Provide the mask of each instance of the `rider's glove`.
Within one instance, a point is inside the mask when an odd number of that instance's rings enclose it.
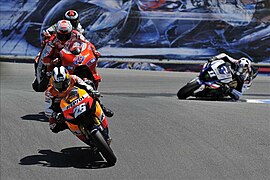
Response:
[[[90,85],[89,85],[85,88],[87,88],[87,91],[90,96],[94,98],[96,98],[100,97],[100,93],[96,90],[94,90],[94,88]],[[92,83],[91,80],[90,82]]]
[[[52,114],[52,118],[53,118],[57,121],[61,121],[63,117],[62,113],[58,112],[57,114],[57,112],[53,112]]]
[[[42,36],[44,40],[50,39],[51,35],[49,32],[45,31],[43,31]]]
[[[95,50],[93,50],[96,57],[97,58],[98,58],[102,55],[101,54],[99,51]]]
[[[241,73],[239,72],[234,73],[237,75],[235,76],[240,76]]]
[[[90,93],[90,95],[94,98],[99,98],[100,96],[100,92],[96,91],[97,90],[92,90]]]

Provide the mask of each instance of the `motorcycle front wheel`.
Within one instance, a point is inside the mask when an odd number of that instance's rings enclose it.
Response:
[[[198,81],[193,80],[195,81],[192,81],[188,83],[178,91],[177,95],[178,99],[185,99],[192,95],[194,91],[200,87],[200,85],[196,82]]]
[[[92,132],[91,134],[98,149],[106,160],[109,166],[111,166],[115,165],[115,164],[117,160],[117,159],[112,150],[107,143],[102,135],[100,131],[97,130],[97,131]]]

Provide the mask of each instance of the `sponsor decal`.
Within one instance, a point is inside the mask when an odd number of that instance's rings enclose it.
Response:
[[[85,95],[73,101],[67,106],[62,109],[62,111],[64,111],[71,108],[72,107],[83,100],[88,96],[86,93]]]
[[[75,68],[72,66],[66,66],[64,67],[68,70],[73,70]]]
[[[83,56],[76,56],[73,61],[74,61],[74,63],[75,65],[80,64],[84,61],[85,57]]]
[[[95,62],[96,60],[96,58],[93,58],[87,62],[86,65],[89,66]]]

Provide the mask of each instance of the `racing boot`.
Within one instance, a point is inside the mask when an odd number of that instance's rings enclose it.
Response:
[[[111,110],[107,108],[102,104],[100,104],[101,107],[104,113],[107,117],[112,117],[114,114],[115,113]]]
[[[235,89],[232,89],[229,93],[229,95],[232,99],[236,101],[239,100],[242,95],[242,93]]]

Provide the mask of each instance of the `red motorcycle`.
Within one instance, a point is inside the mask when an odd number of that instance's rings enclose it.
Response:
[[[97,73],[97,68],[96,70],[98,58],[94,53],[93,45],[90,42],[76,41],[74,42],[67,43],[65,47],[60,51],[60,55],[61,63],[69,72],[70,74],[74,74],[80,77],[81,79],[86,80],[91,80],[94,84],[94,86],[97,90],[98,86],[98,85],[101,80],[101,76]]]

